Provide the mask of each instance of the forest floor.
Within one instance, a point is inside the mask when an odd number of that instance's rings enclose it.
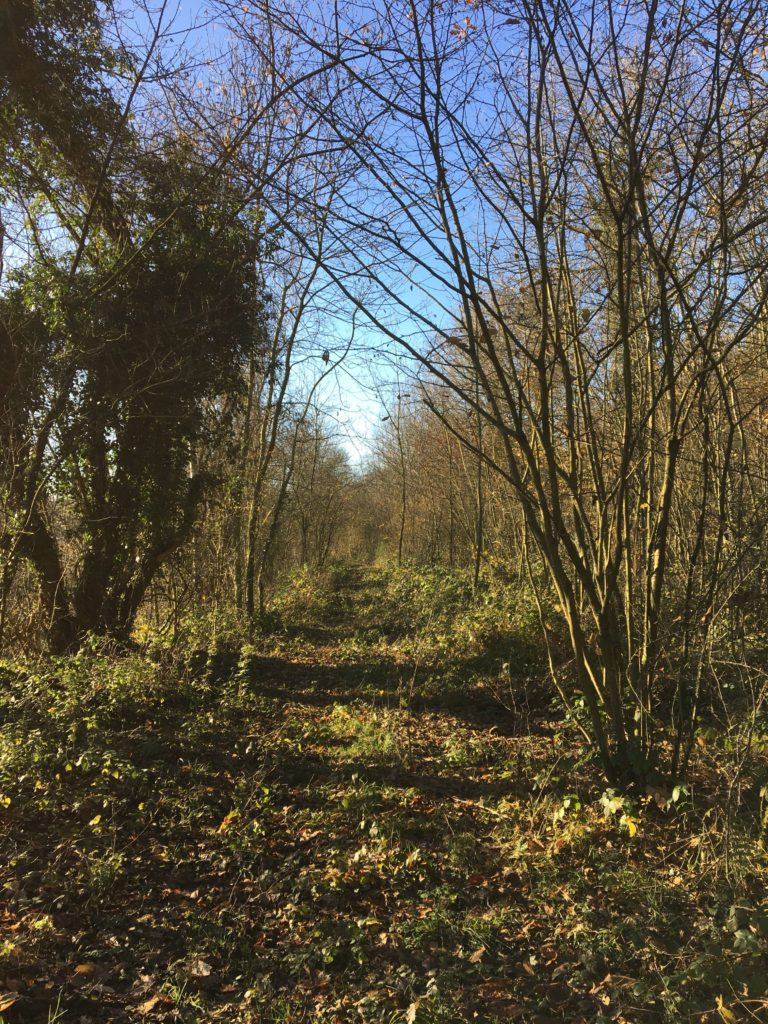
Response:
[[[376,616],[385,573],[351,568],[337,573],[321,614],[308,616],[235,656],[218,654],[183,672],[174,660],[91,651],[32,672],[0,668],[0,1022],[70,1022],[185,1021],[437,1024],[504,1021],[547,1022],[768,1021],[768,863],[753,813],[724,811],[716,756],[702,746],[694,778],[686,790],[624,798],[607,791],[586,750],[545,701],[511,704],[498,694],[499,665],[490,658],[443,671],[429,648],[390,634]]]

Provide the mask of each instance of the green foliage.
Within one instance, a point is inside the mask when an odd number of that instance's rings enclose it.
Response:
[[[6,187],[35,197],[41,186],[40,169],[44,165],[50,179],[73,182],[89,201],[95,195],[100,218],[113,229],[116,223],[108,188],[96,189],[101,163],[121,111],[109,87],[108,76],[129,59],[127,53],[117,53],[103,41],[101,13],[97,4],[88,0],[74,4],[61,0],[7,0],[0,9],[0,138],[13,158],[5,161],[0,172],[0,188]]]
[[[0,485],[3,491],[4,580],[12,576],[21,558],[32,565],[39,579],[44,623],[53,649],[75,646],[87,631],[127,638],[146,589],[161,565],[185,542],[214,480],[200,459],[204,445],[227,438],[243,387],[243,365],[261,348],[267,298],[260,271],[263,243],[262,219],[246,189],[195,140],[124,111],[115,69],[132,65],[132,54],[112,51],[103,38],[102,10],[95,4],[20,3],[10,0],[0,10],[0,137],[13,156],[0,173],[1,220],[18,224],[19,240],[0,292],[0,360],[7,371],[0,386]]]
[[[89,630],[126,637],[148,585],[162,562],[186,539],[211,479],[201,470],[193,472],[196,446],[215,429],[227,429],[227,418],[211,412],[224,395],[232,410],[242,385],[241,364],[257,342],[263,301],[256,267],[259,251],[258,222],[240,212],[244,198],[193,164],[190,153],[177,145],[160,154],[137,157],[139,171],[124,198],[132,210],[133,247],[102,238],[87,247],[86,263],[73,282],[68,257],[17,271],[0,308],[22,371],[16,376],[6,410],[15,427],[15,450],[33,450],[38,441],[35,425],[46,420],[53,400],[58,403],[51,456],[37,471],[46,471],[71,522],[69,535],[82,553],[76,578],[58,583],[79,633]],[[57,570],[52,555],[63,539],[38,518],[35,533],[21,537],[20,548],[45,579]]]
[[[452,570],[440,566],[395,568],[389,572],[379,611],[385,631],[394,636],[418,634],[431,639],[458,655],[512,648],[518,663],[528,654],[534,657],[541,647],[540,625],[533,595],[527,586],[493,580],[484,581],[477,594],[473,591],[471,570]]]
[[[287,575],[276,594],[272,609],[276,625],[282,621],[287,622],[309,624],[317,623],[331,617],[342,619],[345,611],[345,603],[342,590],[345,574],[344,567],[336,566],[320,569],[306,565]]]
[[[451,621],[460,613],[465,611],[472,604],[472,581],[470,570],[453,571],[443,566],[411,566],[390,570],[381,610],[391,631],[414,631],[439,622]]]
[[[406,743],[402,723],[398,718],[397,713],[371,707],[367,704],[357,707],[335,706],[328,722],[328,738],[343,739],[345,756],[354,764],[391,764],[402,762]]]
[[[250,628],[242,613],[232,606],[219,607],[203,605],[189,610],[177,620],[174,630],[167,626],[161,633],[142,617],[132,632],[133,639],[151,651],[178,651],[183,658],[188,658],[192,652],[205,652],[214,656],[219,652],[241,650],[250,643]]]

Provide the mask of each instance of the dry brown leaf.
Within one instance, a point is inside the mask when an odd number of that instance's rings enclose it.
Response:
[[[151,1013],[158,1005],[167,1005],[172,1003],[172,999],[166,995],[160,994],[155,994],[138,1006],[138,1012],[144,1015]]]
[[[75,967],[71,983],[77,987],[81,987],[93,983],[104,974],[103,969],[96,964],[91,962],[86,962]]]
[[[407,1010],[405,1019],[407,1024],[415,1024],[417,1013],[421,1000],[419,999],[410,1004]]]
[[[17,994],[8,992],[9,993],[0,993],[0,1012],[3,1012],[9,1009],[16,1003],[19,998]]]

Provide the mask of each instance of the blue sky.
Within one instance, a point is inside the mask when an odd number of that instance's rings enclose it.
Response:
[[[341,365],[319,388],[316,397],[327,418],[329,426],[354,463],[361,464],[371,452],[385,412],[381,400],[397,390],[398,361],[391,344],[382,334],[358,321],[351,350]],[[165,8],[154,0],[145,7],[133,0],[119,0],[117,7],[122,24],[139,38],[148,37],[162,10],[164,24],[169,32],[168,46],[182,45],[198,57],[199,63],[190,76],[189,89],[208,88],[209,72],[204,61],[230,49],[230,30],[217,17],[211,5],[190,0],[170,0]],[[310,389],[315,376],[326,370],[320,354],[327,348],[334,356],[345,350],[350,340],[349,316],[345,309],[337,318],[326,316],[319,337],[316,324],[308,324],[301,345],[303,354],[294,377],[297,396]]]

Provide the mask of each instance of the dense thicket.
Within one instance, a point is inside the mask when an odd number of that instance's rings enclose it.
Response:
[[[243,366],[263,347],[264,289],[259,263],[261,241],[260,216],[244,191],[202,148],[159,127],[152,131],[130,110],[145,73],[137,55],[123,54],[124,71],[133,85],[121,100],[112,76],[114,56],[102,37],[96,8],[73,14],[69,8],[45,3],[39,10],[8,5],[2,135],[12,157],[2,181],[9,235],[0,316],[3,374],[0,410],[2,440],[4,609],[14,577],[23,562],[32,568],[40,591],[40,620],[52,649],[72,648],[89,632],[127,638],[146,590],[161,564],[186,540],[210,479],[198,466],[198,447],[227,425],[244,391]]]

